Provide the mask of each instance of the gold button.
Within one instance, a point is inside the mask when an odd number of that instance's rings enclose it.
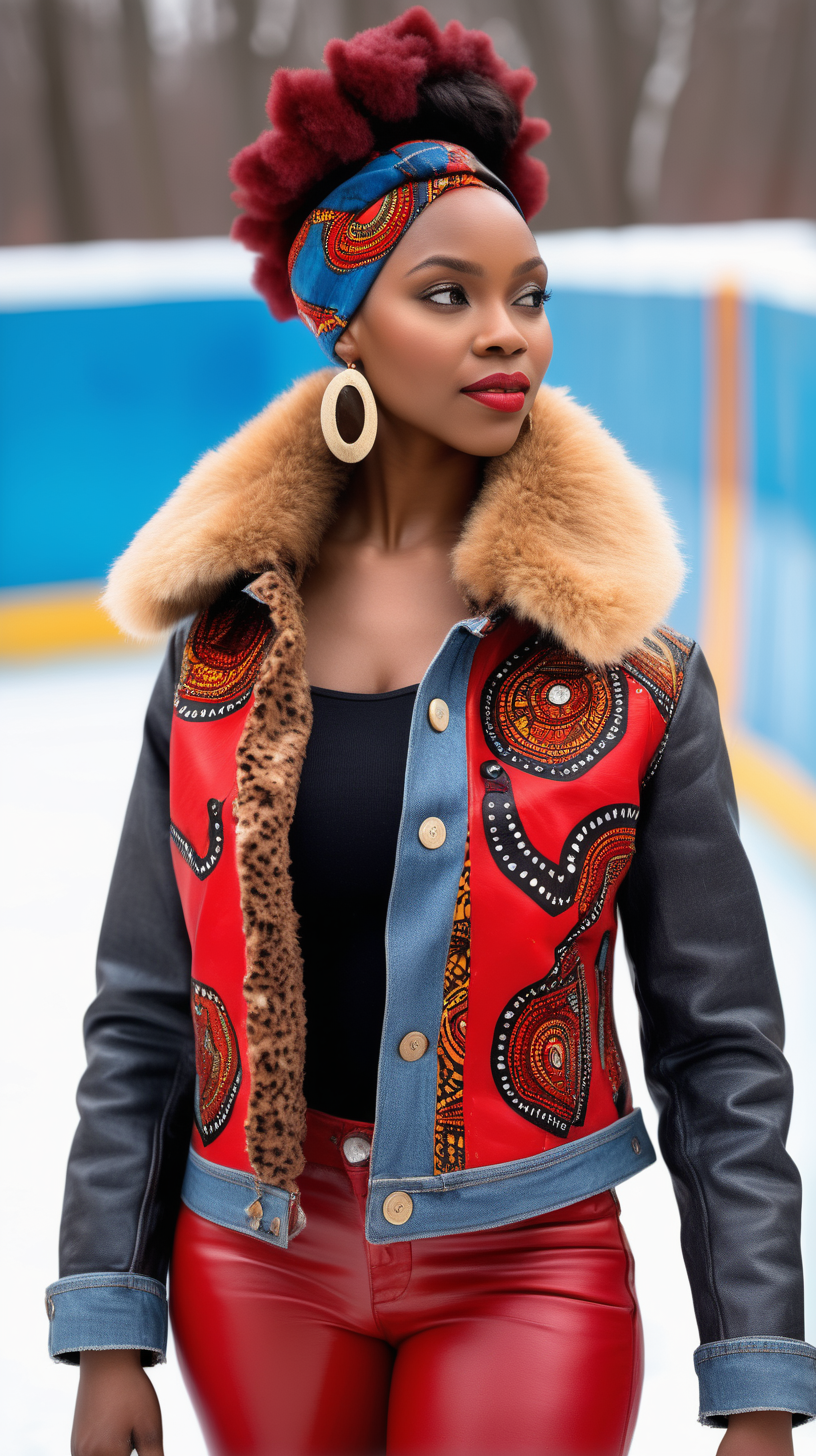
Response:
[[[447,728],[450,716],[448,706],[444,700],[440,698],[435,698],[429,703],[428,716],[431,727],[436,731],[441,733]]]
[[[422,1033],[415,1030],[406,1034],[400,1041],[398,1050],[402,1059],[408,1062],[419,1060],[425,1053],[429,1045],[429,1039]]]
[[[446,829],[442,820],[433,816],[425,819],[419,827],[418,836],[424,847],[432,850],[440,847],[444,844],[446,837]]]
[[[383,1203],[383,1214],[386,1220],[393,1225],[401,1225],[407,1222],[413,1211],[413,1202],[409,1194],[402,1192],[396,1192],[389,1195]]]

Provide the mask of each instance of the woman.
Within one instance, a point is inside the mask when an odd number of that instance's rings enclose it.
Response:
[[[611,970],[618,908],[636,975],[647,1067],[682,1215],[684,1248],[700,1326],[701,1419],[727,1429],[719,1450],[731,1456],[791,1452],[791,1424],[816,1412],[816,1352],[803,1342],[797,1175],[783,1148],[791,1098],[777,989],[756,891],[736,833],[733,791],[710,678],[699,648],[659,624],[681,581],[672,529],[652,486],[585,410],[540,386],[551,356],[544,266],[525,220],[543,201],[542,170],[525,155],[542,128],[520,118],[531,77],[506,70],[483,35],[437,26],[420,10],[327,51],[330,73],[278,73],[269,100],[274,129],[237,160],[242,237],[262,254],[256,281],[279,315],[296,308],[342,373],[309,377],[198,466],[114,568],[107,599],[115,618],[136,635],[175,628],[153,698],[101,940],[99,995],[87,1019],[89,1059],[65,1202],[61,1280],[48,1290],[52,1354],[81,1363],[74,1452],[160,1451],[160,1412],[143,1366],[164,1355],[168,1256],[176,1346],[211,1449],[219,1453],[622,1453],[629,1447],[641,1385],[641,1335],[630,1259],[613,1187],[655,1158],[629,1088],[611,1013]]]

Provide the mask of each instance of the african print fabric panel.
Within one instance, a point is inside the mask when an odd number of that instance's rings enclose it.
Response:
[[[484,789],[483,822],[494,865],[548,916],[557,916],[574,907],[579,920],[555,950],[554,964],[544,976],[517,990],[504,1007],[496,1022],[491,1053],[491,1065],[495,1086],[512,1111],[558,1138],[567,1138],[571,1128],[584,1124],[592,1072],[592,1033],[586,973],[580,950],[580,939],[595,924],[626,873],[634,853],[639,807],[632,804],[606,805],[590,813],[570,830],[557,861],[550,859],[531,842],[517,809],[509,775],[494,759],[480,767]],[[615,1071],[616,1044],[610,1004],[605,1005],[605,1049],[613,1094],[626,1096],[621,1058]],[[606,954],[600,971],[605,972]]]
[[[627,727],[628,689],[625,674],[612,666],[605,671],[595,670],[545,636],[538,634],[521,643],[493,672],[486,681],[481,700],[482,723],[487,744],[498,759],[524,772],[559,781],[572,781],[583,776],[620,743]]]
[[[686,663],[693,646],[691,641],[667,627],[662,627],[653,637],[645,638],[643,647],[630,654],[623,663],[626,672],[648,691],[666,724],[666,731],[651,761],[644,782],[651,778],[660,762],[667,742],[668,731],[682,691]]]
[[[451,937],[444,978],[443,1007],[437,1053],[437,1097],[434,1142],[434,1173],[440,1173],[465,1168],[465,1134],[463,1108],[463,1077],[470,969],[470,853],[468,840],[463,871],[459,883]]]
[[[234,1026],[221,998],[214,989],[193,979],[191,990],[192,1011],[195,1036],[196,1088],[194,1106],[196,1123],[203,1142],[206,1147],[220,1135],[229,1120],[241,1082],[242,1075],[239,1048]]]
[[[203,611],[193,624],[185,645],[180,676],[175,698],[175,714],[187,722],[210,722],[228,716],[244,707],[248,703],[271,636],[271,626],[267,608],[243,590]]]

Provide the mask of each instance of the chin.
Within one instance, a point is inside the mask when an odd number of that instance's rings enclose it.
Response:
[[[526,419],[526,415],[519,417],[504,418],[481,428],[472,427],[445,432],[446,443],[466,454],[483,457],[494,457],[502,455],[511,449],[516,442]]]

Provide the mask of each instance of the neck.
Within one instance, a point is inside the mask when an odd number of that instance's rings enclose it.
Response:
[[[347,542],[366,542],[388,552],[434,543],[449,545],[458,536],[465,515],[477,491],[482,471],[482,460],[456,450],[414,426],[396,418],[380,407],[376,442],[368,456],[357,466],[331,535]]]

